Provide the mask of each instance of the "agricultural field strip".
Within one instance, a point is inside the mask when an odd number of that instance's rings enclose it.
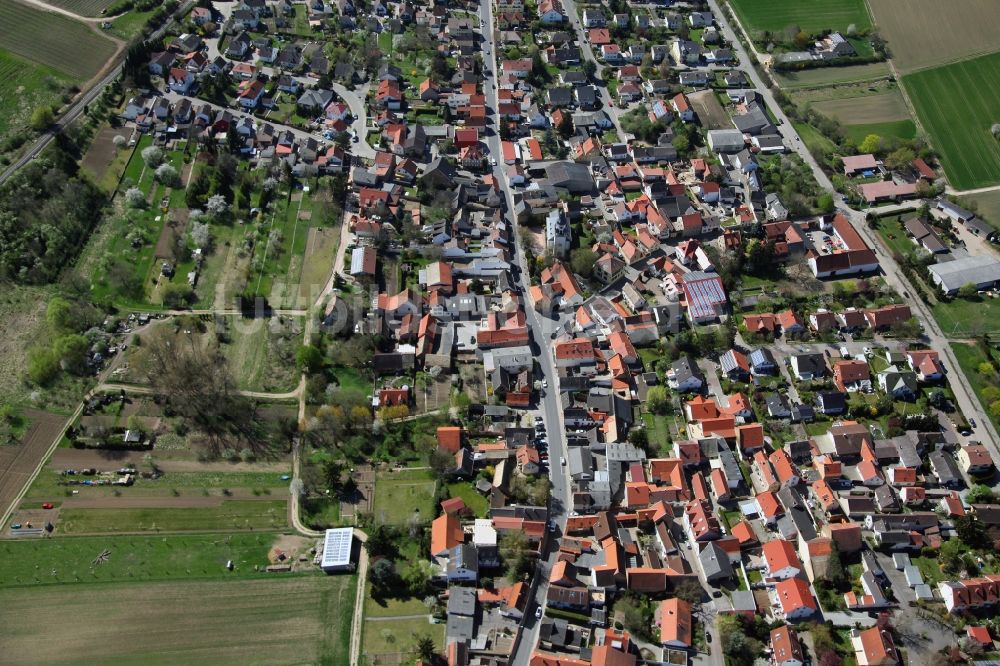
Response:
[[[868,5],[881,35],[887,41],[894,64],[903,75],[1000,50],[996,35],[1000,27],[1000,19],[995,0],[964,0],[957,2],[942,3],[937,0],[868,0]]]
[[[919,119],[939,153],[950,181],[958,189],[967,189],[1000,183],[1000,145],[990,134],[990,126],[997,121],[996,109],[1000,108],[1000,53],[955,64],[923,71],[905,76],[902,81],[916,109]]]
[[[763,31],[779,32],[791,25],[798,25],[803,31],[812,32],[828,29],[845,31],[849,25],[854,24],[859,31],[864,31],[871,27],[871,18],[864,0],[816,0],[806,3],[799,0],[729,0],[743,23],[751,33]]]
[[[81,82],[93,77],[114,54],[116,47],[112,41],[98,34],[85,24],[55,13],[42,11],[13,0],[7,0],[0,4],[0,46],[31,60],[54,68]]]

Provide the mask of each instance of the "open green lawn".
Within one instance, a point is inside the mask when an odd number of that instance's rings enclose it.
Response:
[[[282,473],[262,472],[169,472],[157,479],[138,478],[133,486],[117,489],[122,497],[145,496],[169,496],[175,491],[184,497],[203,496],[203,491],[217,491],[211,494],[217,495],[224,489],[232,490],[242,488],[256,490],[262,494],[269,493],[279,499],[290,481],[281,479]],[[67,478],[54,469],[44,468],[28,491],[26,497],[36,499],[57,499],[70,491],[72,487],[59,484]],[[115,489],[107,487],[75,487],[82,496],[112,496]],[[290,466],[285,474],[291,474]]]
[[[45,106],[60,105],[62,93],[71,82],[71,78],[58,69],[37,63],[0,48],[0,142],[28,128],[33,111],[37,108]]]
[[[369,594],[366,599],[365,606],[365,617],[383,617],[404,616],[425,614],[429,614],[429,609],[421,599],[384,599],[376,601]]]
[[[836,144],[813,127],[805,123],[792,123],[795,129],[802,139],[811,153],[815,156],[819,156],[832,153],[837,150]]]
[[[131,39],[141,32],[155,11],[155,10],[144,12],[131,10],[126,13],[112,20],[112,25],[111,32],[121,39]]]
[[[8,0],[0,4],[0,47],[30,60],[56,69],[75,79],[83,81],[93,77],[114,53],[115,47],[111,41],[101,36],[82,23],[62,15],[40,10],[13,0]]]
[[[1000,52],[903,76],[903,82],[923,127],[929,134],[933,145],[939,154],[949,180],[956,189],[970,189],[1000,183],[1000,142],[991,134],[991,127],[1000,120],[996,112],[1000,104]]]
[[[38,589],[18,588],[0,590],[0,620],[4,628],[4,664],[77,663],[169,665],[173,664],[347,664],[356,576],[258,576],[257,579],[61,585]],[[126,639],[121,632],[125,626],[134,639]]]
[[[88,537],[73,537],[27,540],[6,540],[0,541],[0,589],[16,586],[44,586],[77,581],[77,575],[83,582],[117,582],[254,576],[254,566],[267,566],[267,552],[277,537],[273,534],[263,532],[255,534]],[[110,551],[107,561],[95,566],[91,563],[105,550]],[[224,566],[230,559],[234,564],[234,572],[225,571]]]
[[[425,618],[403,620],[381,621],[365,621],[362,650],[362,660],[368,663],[383,663],[375,661],[374,655],[390,653],[393,659],[401,653],[410,657],[398,663],[408,663],[415,660],[417,642],[421,637],[428,636],[432,638],[438,651],[444,651],[445,624],[432,624]]]
[[[245,320],[234,317],[228,320],[229,342],[222,346],[222,351],[229,360],[241,389],[263,391],[282,392],[294,389],[300,378],[294,363],[294,353],[301,341],[301,335],[295,334],[305,324],[301,318],[296,318],[293,323],[290,318],[282,318],[289,321],[288,325],[277,329],[277,324],[263,319]]]
[[[59,534],[92,534],[107,533],[201,531],[218,530],[272,530],[285,528],[288,523],[287,499],[268,499],[264,500],[238,500],[224,501],[217,505],[192,508],[151,508],[61,509],[56,529]]]
[[[63,8],[81,16],[96,17],[101,15],[102,10],[106,9],[112,4],[114,0],[48,0],[47,4]]]
[[[488,510],[488,501],[482,494],[478,492],[470,482],[461,481],[449,484],[448,489],[451,497],[457,497],[461,498],[477,518],[485,518]]]
[[[754,37],[762,31],[781,32],[793,24],[808,33],[815,33],[826,29],[844,31],[853,24],[860,33],[871,28],[871,20],[864,0],[811,0],[807,3],[800,0],[730,0],[731,5],[739,17],[744,27]]]
[[[669,417],[647,412],[643,414],[643,421],[650,446],[662,453],[668,453],[671,449],[671,441]]]
[[[989,407],[982,395],[983,390],[988,386],[996,386],[996,374],[988,376],[982,374],[977,370],[982,362],[991,361],[996,369],[999,365],[996,358],[988,359],[979,347],[971,344],[956,342],[951,345],[954,354],[961,368],[967,377],[972,388],[981,402],[983,412],[989,415]],[[1000,419],[994,418],[994,424],[1000,428]]]
[[[882,62],[842,67],[828,67],[798,71],[774,72],[774,77],[781,87],[785,89],[798,89],[817,88],[837,84],[874,80],[889,77],[891,72],[887,63]]]
[[[1000,331],[1000,299],[985,297],[978,297],[974,300],[956,298],[949,302],[939,302],[933,306],[932,311],[943,333],[947,336],[957,338],[968,338],[978,336],[984,333],[994,333]]]
[[[436,483],[431,470],[403,470],[396,472],[387,471],[380,474],[376,479],[373,511],[376,521],[386,524],[402,525],[416,515],[422,523],[432,521],[435,513],[434,500]]]
[[[845,126],[848,137],[859,143],[868,135],[874,134],[887,139],[897,138],[904,140],[910,140],[916,137],[916,125],[911,119],[885,122],[861,124],[849,124]]]

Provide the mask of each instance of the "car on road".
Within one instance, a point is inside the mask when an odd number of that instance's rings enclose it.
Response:
[[[535,616],[536,619],[540,619],[542,617],[543,609],[541,606],[536,607]]]
[[[490,160],[490,164],[495,167],[496,165],[497,167],[497,160],[494,158],[496,157],[491,157]]]
[[[560,464],[563,466],[567,465],[565,457],[561,456],[560,457]]]
[[[973,429],[977,428],[977,423],[975,419],[970,417],[969,422],[970,427]]]
[[[17,530],[21,529],[22,525],[19,523],[15,523],[11,525],[11,529],[13,530]]]
[[[543,389],[547,389],[548,388],[548,384],[547,379],[543,379],[542,382],[542,387]]]
[[[870,347],[866,346],[863,348],[863,352],[866,357],[870,357],[873,355],[873,351]]]

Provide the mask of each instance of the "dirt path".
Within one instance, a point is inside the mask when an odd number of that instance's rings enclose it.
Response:
[[[367,535],[355,527],[354,536],[362,543],[358,567],[358,577],[354,613],[354,618],[351,629],[350,646],[350,666],[358,666],[360,658],[362,631],[364,612],[364,602],[366,594],[366,579],[369,560],[366,547]]]
[[[62,500],[61,509],[143,509],[147,508],[158,509],[211,508],[218,508],[226,501],[237,499],[241,501],[274,501],[274,497],[269,495],[255,496],[248,491],[245,496],[220,496],[141,496],[99,497],[75,496]]]
[[[113,467],[120,467],[130,463],[137,466],[141,465],[146,452],[140,451],[113,452],[107,451],[64,448],[56,450],[51,459],[52,466],[58,468],[99,467],[103,464]],[[201,462],[194,460],[174,460],[157,458],[156,462],[158,467],[165,472],[206,472],[233,473],[237,472],[288,473],[290,469],[289,462],[233,463],[223,461],[211,462]]]

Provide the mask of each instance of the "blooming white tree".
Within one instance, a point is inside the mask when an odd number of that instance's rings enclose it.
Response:
[[[127,142],[126,136],[121,135],[116,135],[113,139],[113,143],[116,148],[120,148],[125,146]]]
[[[143,149],[141,153],[141,156],[146,165],[151,168],[154,168],[161,164],[163,160],[163,153],[158,147],[150,146]]]
[[[210,246],[211,242],[211,233],[209,225],[206,223],[194,222],[191,227],[190,234],[192,242],[195,247],[204,249]]]
[[[156,180],[167,186],[176,186],[179,182],[179,175],[176,168],[169,164],[162,164],[156,169],[155,176]]]
[[[228,204],[224,195],[218,194],[209,197],[206,203],[206,209],[209,214],[217,217],[225,214],[228,210]]]
[[[131,187],[125,193],[125,201],[127,206],[131,208],[141,208],[145,206],[146,202],[145,194],[139,188]]]

